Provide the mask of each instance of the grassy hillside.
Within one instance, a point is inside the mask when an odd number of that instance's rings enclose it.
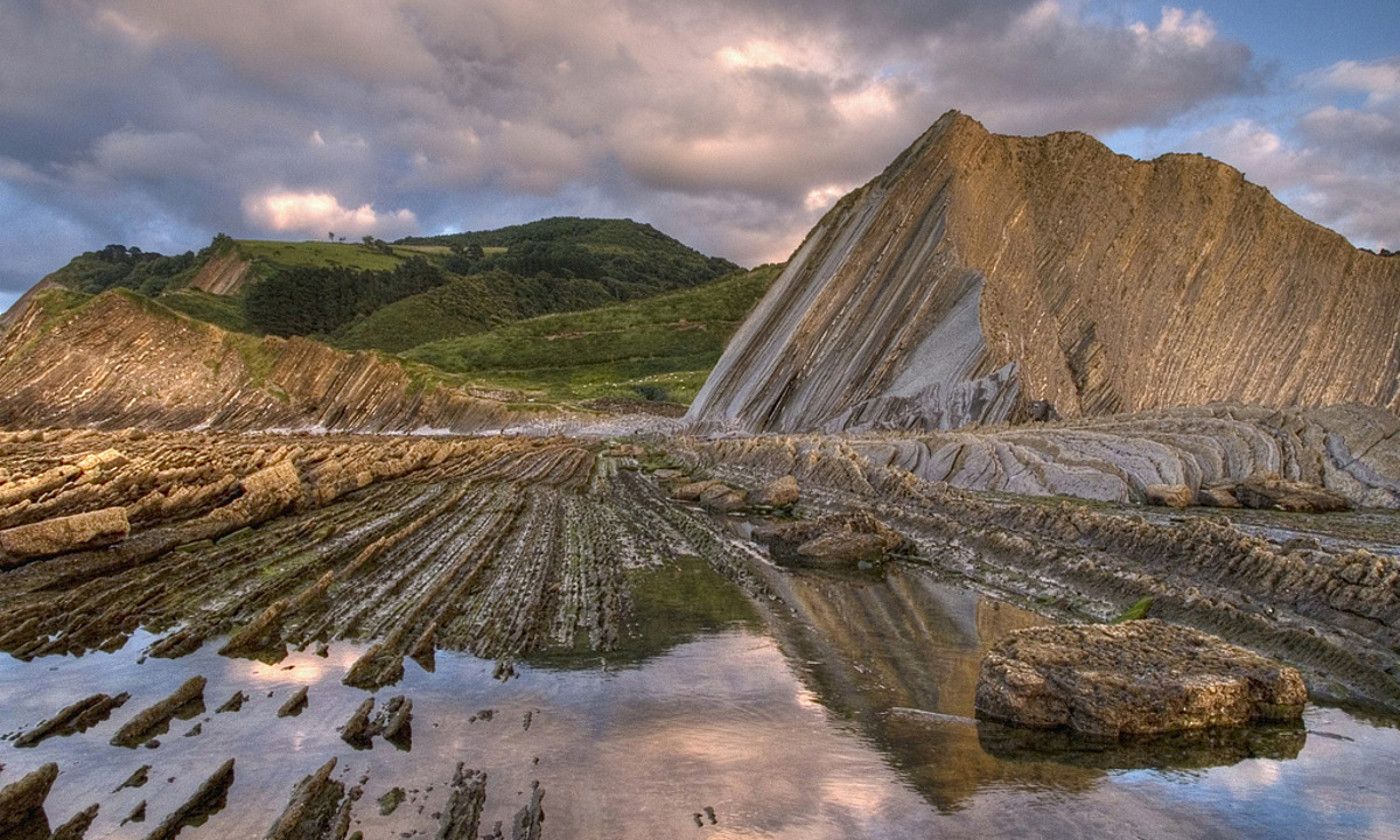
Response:
[[[500,326],[482,334],[428,343],[402,355],[449,371],[503,387],[538,392],[547,400],[569,402],[605,397],[626,397],[681,402],[692,400],[732,334],[778,274],[780,266],[765,266],[694,288],[645,299],[581,312],[547,315]]]
[[[627,220],[556,218],[496,230],[410,239],[391,244],[372,239],[364,242],[237,240],[221,235],[202,251],[168,256],[115,245],[81,255],[49,277],[63,287],[90,295],[121,287],[158,300],[180,312],[237,332],[314,337],[345,348],[399,352],[428,342],[482,332],[502,324],[549,313],[589,309],[704,284],[737,269],[731,262],[703,255],[649,226]],[[230,294],[213,295],[191,287],[198,276],[202,285],[214,278],[212,288],[233,290]]]

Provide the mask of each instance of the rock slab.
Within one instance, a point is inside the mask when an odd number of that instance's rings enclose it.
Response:
[[[1308,695],[1299,671],[1199,631],[1150,619],[1114,625],[1069,625],[1032,628],[1015,632],[996,645],[983,660],[975,697],[978,717],[1035,729],[1069,729],[1085,735],[1107,738],[1150,735],[1300,718]]]

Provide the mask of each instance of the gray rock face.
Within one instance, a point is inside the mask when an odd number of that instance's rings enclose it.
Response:
[[[1400,262],[1353,248],[1343,237],[1302,219],[1229,166],[1198,155],[1167,155],[1147,163],[1120,156],[1083,133],[1015,138],[991,134],[968,117],[950,111],[874,180],[845,197],[821,220],[732,340],[686,417],[701,428],[783,432],[889,429],[940,430],[999,422],[1041,401],[1067,419],[1227,400],[1273,406],[1322,406],[1349,402],[1400,410]]]
[[[978,716],[1035,729],[1067,729],[1097,737],[1141,736],[1300,718],[1307,699],[1306,688],[1298,671],[1199,631],[1150,619],[1114,625],[1076,625],[1041,627],[1017,631],[994,647],[984,660],[975,696]]]

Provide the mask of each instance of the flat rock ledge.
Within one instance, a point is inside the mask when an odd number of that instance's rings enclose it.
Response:
[[[1035,729],[1068,729],[1084,735],[1105,738],[1143,736],[1300,718],[1308,695],[1299,671],[1199,631],[1150,619],[1114,625],[1085,624],[1039,627],[1016,631],[994,646],[983,660],[975,697],[978,717]]]

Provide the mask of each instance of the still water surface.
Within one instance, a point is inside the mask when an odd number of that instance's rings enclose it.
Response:
[[[381,700],[401,693],[413,699],[412,748],[403,751],[377,738],[371,750],[355,751],[336,732],[367,694],[339,682],[364,647],[337,642],[323,658],[308,650],[273,665],[218,656],[218,641],[179,660],[140,659],[154,637],[138,633],[121,651],[23,661],[0,657],[0,787],[49,760],[61,767],[47,810],[54,826],[95,801],[102,806],[87,838],[142,838],[228,757],[237,758],[228,806],[182,838],[260,837],[281,811],[294,784],[334,755],[347,786],[367,776],[354,825],[368,837],[432,836],[456,761],[488,772],[485,831],[527,803],[534,780],[544,788],[545,838],[595,838],[1258,837],[1400,837],[1400,730],[1332,708],[1310,707],[1304,728],[1275,741],[1158,754],[1036,753],[1009,746],[967,720],[979,653],[999,635],[1038,620],[1019,610],[932,582],[916,573],[894,573],[873,581],[793,576],[784,600],[798,606],[783,622],[740,622],[691,633],[661,651],[611,664],[591,656],[518,665],[516,679],[493,680],[493,663],[440,650],[433,673],[407,660],[405,681],[377,692]],[[156,749],[113,747],[107,742],[119,725],[196,673],[207,677],[206,713],[174,724]],[[12,737],[83,696],[125,691],[133,698],[106,721],[83,733],[16,749]],[[310,686],[308,708],[296,717],[278,718],[276,709],[300,686]],[[381,817],[376,799],[396,785],[409,795],[392,815]],[[236,714],[211,711],[239,689],[253,698]],[[113,790],[143,763],[153,767],[145,787]],[[142,799],[148,802],[146,823],[119,824]]]

